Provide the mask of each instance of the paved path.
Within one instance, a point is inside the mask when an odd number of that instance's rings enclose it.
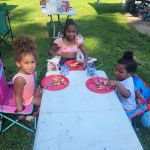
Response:
[[[146,22],[141,20],[141,18],[132,16],[130,13],[125,13],[125,15],[127,18],[128,22],[132,24],[136,29],[138,31],[149,36],[150,36],[150,22]]]
[[[125,13],[125,17],[126,16],[129,23],[130,23],[135,27],[137,31],[147,35],[150,36],[150,22],[146,22],[141,20],[141,18],[132,16],[130,13]],[[122,0],[122,10],[125,10],[126,0]]]

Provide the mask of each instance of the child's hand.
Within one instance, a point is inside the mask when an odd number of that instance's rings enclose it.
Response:
[[[111,81],[117,89],[119,92],[123,97],[128,98],[131,96],[131,92],[118,81]]]
[[[61,51],[57,51],[57,55],[60,56],[62,56],[62,52]]]
[[[67,58],[68,57],[68,53],[67,52],[57,51],[57,55],[62,57]]]
[[[111,80],[110,83],[112,86],[116,87],[117,86],[117,82],[119,81]]]

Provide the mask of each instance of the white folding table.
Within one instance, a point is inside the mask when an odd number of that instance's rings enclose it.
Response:
[[[57,12],[51,12],[49,9],[49,5],[48,4],[46,5],[42,5],[42,14],[49,16],[50,16],[50,21],[49,25],[51,26],[52,24],[53,30],[53,38],[57,38],[59,36],[57,35],[56,34],[56,25],[57,23],[59,28],[58,35],[60,30],[62,27],[63,27],[60,20],[60,16],[63,15],[67,16],[66,21],[70,16],[75,15],[76,15],[76,12],[75,11],[71,6],[67,12],[60,12],[62,13],[55,11]],[[55,24],[53,17],[55,15],[56,15],[57,15],[57,20]]]
[[[131,125],[114,91],[104,94],[95,93],[91,91],[86,87],[85,83],[89,77],[86,75],[86,71],[70,71],[67,77],[70,81],[69,86],[62,90],[58,91],[50,91],[45,89],[43,93],[42,100],[37,128],[34,145],[34,150],[143,150],[141,145],[134,130]],[[105,72],[101,71],[97,71],[98,76],[102,77],[106,77]],[[53,74],[57,74],[59,72],[48,72],[47,75]]]

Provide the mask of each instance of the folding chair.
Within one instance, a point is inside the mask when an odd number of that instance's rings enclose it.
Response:
[[[34,121],[34,128],[32,129],[21,123],[20,123],[18,119],[14,120],[14,115],[18,117],[18,115],[29,115],[31,114],[33,110],[33,106],[32,104],[28,105],[26,105],[24,110],[16,113],[16,109],[14,97],[13,85],[12,83],[10,84],[6,81],[4,69],[3,71],[3,64],[0,60],[0,117],[1,123],[2,123],[0,132],[4,132],[14,125],[17,125],[31,132],[35,132],[36,126],[36,118]],[[2,125],[4,120],[7,120],[11,122],[8,126],[4,127]],[[11,115],[8,115],[9,114]]]
[[[130,112],[127,112],[127,114],[128,118],[132,120],[133,122],[133,126],[136,127],[135,117],[140,115],[144,113],[146,111],[150,109],[150,88],[146,83],[138,74],[134,74],[133,78],[135,87],[135,93],[136,97],[137,107],[136,109]]]
[[[12,48],[10,44],[5,40],[9,37],[10,37],[12,42],[13,42],[13,36],[11,27],[10,23],[9,12],[8,12],[6,3],[2,3],[1,5],[0,3],[0,43],[4,43],[5,44],[11,48]]]

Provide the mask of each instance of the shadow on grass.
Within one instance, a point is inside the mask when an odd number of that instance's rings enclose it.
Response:
[[[6,4],[6,10],[7,8],[9,12],[16,8],[17,7],[19,6],[17,5],[9,5],[9,4],[4,2],[0,2],[0,4]],[[7,1],[9,0],[6,0]],[[3,1],[4,1],[4,0],[3,0]]]
[[[9,12],[10,12],[18,7],[18,5],[9,5],[8,3],[8,8]]]
[[[149,48],[148,46],[150,42],[150,38],[140,33],[136,32],[136,30],[125,23],[123,22],[117,22],[116,16],[110,15],[109,16],[105,15],[101,15],[97,16],[87,16],[88,20],[84,17],[77,20],[77,22],[79,26],[79,30],[83,31],[81,33],[84,37],[88,39],[88,43],[87,43],[91,48],[89,51],[90,55],[91,55],[98,58],[98,64],[103,64],[103,68],[113,76],[113,70],[117,59],[122,56],[124,50],[133,50],[135,53],[136,56],[137,54],[143,58],[147,58],[148,51],[149,53]],[[90,39],[92,39],[98,42],[93,44],[93,48],[90,44]],[[139,66],[140,70],[143,66]],[[147,77],[148,75],[148,70],[147,73]],[[111,57],[113,56],[114,58]]]
[[[89,50],[88,50],[91,56],[99,58],[97,64],[103,64],[103,68],[108,72],[109,72],[110,76],[113,76],[113,70],[116,62],[112,59],[112,55],[117,60],[120,56],[122,56],[123,51],[128,50],[132,50],[139,54],[141,53],[143,57],[147,57],[147,54],[142,54],[142,50],[149,52],[149,48],[145,45],[149,45],[150,39],[137,32],[132,28],[126,24],[124,23],[118,23],[115,15],[103,15],[93,16],[87,15],[87,17],[81,17],[81,18],[76,20],[76,21],[79,26],[80,33],[85,37],[83,38],[92,39],[96,39],[94,40],[98,42]],[[52,34],[50,40],[48,37],[48,32],[46,29],[46,22],[44,27],[38,23],[31,23],[26,25],[22,23],[22,24],[13,31],[17,34],[14,35],[28,34],[36,38],[36,42],[38,46],[37,51],[39,57],[40,55],[40,59],[37,62],[37,71],[38,69],[40,75],[39,76],[41,80],[44,76],[43,70],[47,69],[46,68],[46,61],[49,57],[47,53],[48,51],[48,45],[53,43]],[[16,15],[12,17],[19,16],[22,18],[24,18],[24,15],[28,15],[25,13],[30,13],[31,9],[30,11],[25,9],[21,12],[17,11]],[[13,52],[8,52],[5,57],[8,61],[9,56],[11,56]],[[22,22],[24,21],[26,20],[22,19]],[[90,46],[90,43],[86,44]],[[110,64],[112,65],[107,65]]]
[[[99,14],[105,14],[96,16],[87,15],[80,18],[76,20],[76,21],[79,26],[79,30],[86,40],[85,41],[85,45],[91,48],[87,48],[91,56],[98,58],[97,65],[102,64],[102,67],[99,69],[105,70],[109,77],[113,76],[113,72],[116,61],[122,54],[124,50],[132,49],[137,54],[142,57],[141,59],[145,60],[145,58],[149,58],[149,48],[150,38],[148,38],[142,34],[138,33],[131,27],[124,23],[118,23],[115,15],[105,15],[107,13],[114,13],[121,12],[121,4],[111,4],[101,3],[98,7],[94,4],[90,3],[90,4]],[[44,27],[39,23],[31,23],[25,24],[28,18],[23,18],[29,15],[34,10],[26,9],[21,10],[17,10],[13,17],[13,22],[18,21],[22,21],[22,24],[20,24],[13,30],[16,36],[23,34],[28,34],[36,38],[38,58],[37,59],[37,69],[39,82],[45,75],[46,71],[46,61],[49,57],[47,53],[48,49],[49,41],[53,41],[53,39],[48,37],[48,31],[44,28],[46,28],[46,21]],[[1,143],[0,148],[4,146],[7,150],[13,142],[13,149],[16,146],[23,146],[18,144],[24,142],[23,145],[26,145],[24,149],[28,149],[28,143],[31,148],[33,143],[34,137],[29,136],[26,138],[27,133],[23,131],[19,128],[15,127],[7,132],[5,136],[1,137],[0,138]],[[4,54],[4,64],[6,67],[7,74],[10,79],[14,75],[17,70],[14,59],[12,57],[14,51],[9,51]],[[149,75],[147,70],[149,70],[149,64],[144,70],[146,74],[147,78]],[[149,143],[145,143],[148,145],[149,147]],[[144,143],[144,141],[141,142]]]
[[[89,3],[89,5],[91,5],[96,11],[99,15],[106,13],[113,13],[122,12],[121,5],[121,3],[101,3],[98,5],[95,3]]]

